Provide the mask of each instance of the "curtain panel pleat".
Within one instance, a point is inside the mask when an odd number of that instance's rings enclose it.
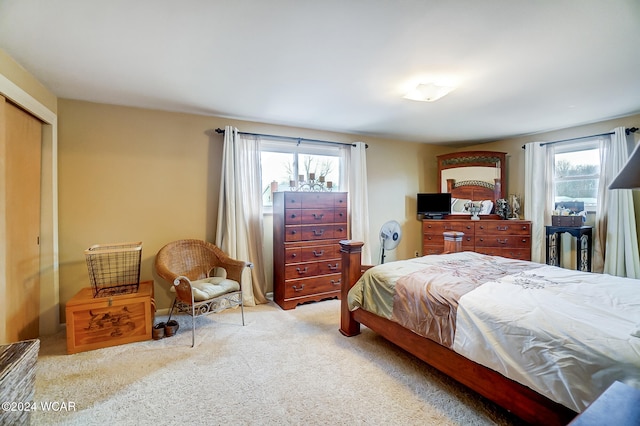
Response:
[[[640,259],[636,229],[635,212],[632,191],[628,189],[607,189],[610,183],[624,166],[629,159],[629,140],[624,127],[615,128],[608,147],[601,150],[601,183],[599,193],[603,193],[602,205],[604,215],[596,218],[597,222],[597,233],[600,241],[597,249],[603,251],[604,262],[603,273],[625,277],[640,278]]]
[[[266,295],[266,280],[263,250],[263,233],[260,148],[260,141],[258,137],[247,135],[239,135],[237,129],[231,126],[225,126],[223,156],[218,211],[218,219],[216,237],[216,244],[233,258],[253,262],[254,268],[245,271],[242,284],[243,292],[243,301],[247,307],[268,302]]]
[[[546,263],[546,251],[545,242],[546,238],[545,225],[547,219],[552,214],[549,206],[553,203],[551,198],[552,190],[552,169],[550,163],[551,153],[547,146],[543,146],[541,142],[532,142],[525,145],[525,182],[524,205],[524,213],[525,219],[532,222],[531,260],[535,262],[542,263]]]
[[[363,264],[367,265],[371,264],[371,246],[369,236],[369,219],[368,196],[367,178],[366,155],[366,144],[362,142],[355,142],[348,153],[349,199],[351,226],[351,239],[364,242],[361,258]]]

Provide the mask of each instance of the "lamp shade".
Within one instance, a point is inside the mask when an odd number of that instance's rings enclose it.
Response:
[[[627,162],[610,184],[608,188],[611,189],[631,189],[640,188],[640,144],[637,144]]]

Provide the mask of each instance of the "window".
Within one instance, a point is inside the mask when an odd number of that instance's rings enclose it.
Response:
[[[554,151],[554,206],[560,206],[564,203],[579,202],[584,203],[584,210],[588,212],[596,211],[600,171],[600,154],[597,141],[590,141],[572,145],[556,147]]]
[[[335,190],[339,189],[342,182],[342,147],[335,145],[298,144],[276,141],[261,141],[261,154],[263,206],[268,207],[272,206],[272,193],[278,191],[288,191],[304,183],[303,189],[309,190],[311,185],[327,187],[331,187]]]

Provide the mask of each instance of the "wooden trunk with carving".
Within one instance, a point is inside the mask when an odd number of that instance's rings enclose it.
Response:
[[[93,292],[91,287],[84,288],[66,303],[67,350],[69,354],[151,339],[153,321],[155,309],[155,303],[153,297],[153,280],[140,283],[138,292],[106,297],[93,297]]]
[[[347,238],[347,192],[275,192],[274,196],[273,219],[274,285],[274,300],[284,309],[291,309],[300,303],[340,297],[341,259],[339,241]]]
[[[494,220],[490,219],[475,221],[466,218],[462,219],[423,220],[423,255],[440,254],[444,252],[444,232],[451,231],[463,232],[462,245],[462,251],[473,251],[484,254],[493,255],[516,259],[531,260],[531,222],[522,220]]]

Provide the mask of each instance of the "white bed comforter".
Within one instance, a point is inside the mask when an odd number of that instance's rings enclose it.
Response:
[[[586,273],[548,266],[507,276],[485,284],[461,297],[457,311],[456,331],[453,349],[462,355],[501,373],[574,410],[580,412],[612,383],[617,380],[640,388],[640,281],[606,275]]]

